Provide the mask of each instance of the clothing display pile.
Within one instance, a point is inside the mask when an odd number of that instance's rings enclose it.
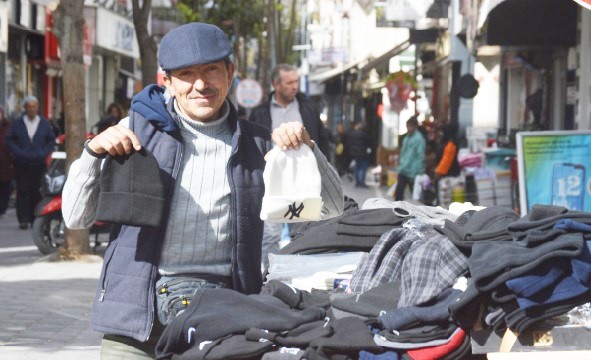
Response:
[[[501,334],[508,328],[519,333],[538,326],[591,301],[591,213],[577,212],[554,206],[535,206],[529,214],[521,218],[510,210],[500,207],[477,207],[470,204],[453,204],[447,209],[370,198],[361,208],[351,207],[337,218],[311,223],[301,223],[291,231],[292,241],[277,255],[272,255],[266,284],[258,295],[246,295],[227,289],[206,289],[198,292],[187,309],[168,326],[158,344],[157,355],[161,359],[482,359],[472,353],[470,332],[475,329],[492,329]]]

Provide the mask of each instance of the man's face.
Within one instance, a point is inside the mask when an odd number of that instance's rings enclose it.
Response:
[[[295,71],[280,71],[280,77],[279,81],[276,81],[272,84],[275,90],[276,96],[278,96],[280,101],[287,103],[293,101],[298,91],[299,87],[299,74]]]
[[[412,124],[408,124],[406,125],[408,134],[413,134],[416,129],[416,127]]]
[[[38,115],[38,103],[35,101],[30,101],[25,104],[25,111],[28,117],[32,119],[33,118]]]
[[[234,66],[231,62],[227,67],[223,60],[214,63],[193,65],[188,67],[170,71],[170,77],[164,76],[164,82],[171,95],[175,98],[182,110],[193,120],[204,122],[211,121],[217,119],[218,113],[222,106],[232,82]]]

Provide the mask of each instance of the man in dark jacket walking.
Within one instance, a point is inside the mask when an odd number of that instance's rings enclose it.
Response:
[[[250,115],[249,120],[262,125],[271,132],[285,122],[296,121],[302,123],[307,130],[312,140],[317,144],[324,155],[328,157],[329,151],[329,142],[328,133],[324,126],[314,105],[299,92],[299,75],[296,67],[286,64],[279,64],[273,70],[271,76],[274,91],[270,94],[269,99],[255,108]]]
[[[372,149],[371,140],[368,134],[365,130],[365,125],[360,122],[354,124],[353,128],[346,131],[345,134],[345,148],[348,152],[349,158],[355,161],[354,171],[356,187],[367,187],[365,181],[367,170],[369,163],[369,156]]]
[[[13,158],[17,193],[16,200],[17,216],[21,229],[26,229],[33,223],[35,207],[41,198],[40,189],[41,181],[46,170],[45,161],[47,156],[52,152],[55,141],[55,137],[52,127],[46,119],[38,115],[39,104],[37,99],[33,96],[29,96],[24,101],[25,114],[14,121],[7,135],[7,143]]]
[[[279,64],[272,70],[271,79],[274,91],[269,95],[269,100],[256,107],[248,119],[263,126],[270,132],[279,127],[284,123],[295,121],[303,124],[310,136],[325,156],[329,156],[329,145],[328,134],[313,104],[299,93],[299,75],[296,67],[288,64]],[[281,235],[284,228],[283,224],[266,222],[264,226],[263,247],[263,264],[266,268],[268,261],[268,254],[278,253],[280,247]]]
[[[125,223],[115,228],[106,253],[93,307],[92,328],[104,334],[101,351],[101,359],[151,359],[163,327],[187,307],[192,296],[202,288],[223,287],[249,294],[259,292],[262,285],[260,266],[263,223],[260,214],[265,187],[263,179],[266,152],[272,147],[271,137],[277,146],[287,150],[306,145],[312,149],[322,176],[323,213],[327,218],[341,214],[343,204],[331,199],[343,199],[339,179],[301,124],[294,122],[284,124],[271,134],[261,126],[238,118],[236,109],[226,98],[233,79],[234,64],[229,59],[232,48],[225,35],[217,26],[201,23],[189,23],[176,28],[163,37],[159,51],[159,62],[165,72],[164,81],[168,94],[156,85],[149,86],[133,98],[129,116],[87,142],[83,154],[71,167],[63,193],[63,213],[67,228],[89,228],[97,215],[97,199],[100,195],[101,158],[109,156],[118,158],[144,148],[155,156],[165,193],[158,196],[167,200],[159,226],[131,226]]]

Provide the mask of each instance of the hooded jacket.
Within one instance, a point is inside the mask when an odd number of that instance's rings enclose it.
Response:
[[[154,291],[160,254],[175,181],[180,171],[183,145],[179,129],[170,114],[172,110],[172,100],[166,105],[161,87],[150,85],[133,98],[129,118],[129,126],[144,146],[153,153],[160,167],[160,173],[168,201],[160,227],[116,226],[112,232],[110,243],[106,253],[93,307],[92,321],[93,329],[100,332],[131,337],[146,342],[151,331],[154,320]],[[227,168],[231,191],[232,243],[232,273],[233,289],[247,294],[258,293],[262,285],[262,278],[260,270],[263,223],[259,217],[264,190],[263,173],[265,163],[263,155],[271,148],[270,133],[259,125],[238,119],[236,111],[231,104],[228,121],[232,134],[232,151]]]

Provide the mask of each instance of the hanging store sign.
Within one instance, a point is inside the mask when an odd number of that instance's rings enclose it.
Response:
[[[576,2],[583,7],[584,7],[591,10],[591,0],[573,0]]]
[[[386,2],[382,2],[375,6],[381,8],[377,13],[376,18],[378,27],[405,27],[412,28],[416,27],[416,23],[426,18],[427,11],[433,3],[433,0],[387,0]]]
[[[139,49],[134,26],[132,22],[124,17],[99,7],[97,8],[96,23],[96,45],[109,50],[137,59],[139,58]]]
[[[554,205],[566,207],[570,210],[585,211],[591,211],[591,156],[591,131],[542,131],[540,132],[522,132],[517,134],[517,146],[519,173],[520,207],[522,216],[528,212],[534,204]]]
[[[256,80],[250,79],[241,79],[236,88],[236,95],[238,104],[245,108],[252,108],[259,104],[262,99],[263,95],[263,90],[260,84]]]

